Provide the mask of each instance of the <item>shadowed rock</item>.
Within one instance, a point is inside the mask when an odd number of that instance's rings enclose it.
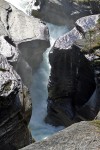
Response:
[[[24,86],[22,85],[21,80],[19,76],[14,70],[12,66],[8,63],[6,58],[2,55],[0,53],[0,146],[4,145],[5,144],[13,143],[13,144],[16,148],[20,148],[29,144],[32,142],[32,138],[28,128],[28,124],[31,116],[32,108],[31,100],[29,94],[28,89]],[[12,145],[11,148],[13,147]]]
[[[99,99],[100,94],[98,86],[99,82],[95,80],[99,80],[98,79],[95,72],[94,74],[94,69],[97,70],[97,67],[94,67],[93,62],[84,54],[88,54],[90,57],[90,53],[89,49],[94,49],[93,46],[96,45],[96,42],[91,44],[92,47],[90,48],[90,43],[89,39],[90,39],[87,35],[89,31],[96,26],[99,16],[100,15],[93,15],[95,16],[84,17],[80,19],[76,22],[84,32],[86,36],[84,39],[82,35],[77,29],[77,28],[72,29],[71,31],[57,39],[49,55],[49,59],[51,66],[51,72],[49,80],[48,89],[49,94],[48,97],[48,106],[47,108],[48,114],[45,120],[47,122],[54,125],[63,125],[68,126],[73,123],[82,120],[91,120],[95,118],[100,108],[100,104]],[[86,44],[89,45],[88,48],[87,53],[83,53],[86,47]],[[94,35],[99,35],[99,31],[96,31],[98,32]],[[96,91],[96,94],[92,94]],[[82,43],[80,42],[85,41]]]
[[[0,150],[18,150],[16,147],[11,144],[7,144],[0,146]]]

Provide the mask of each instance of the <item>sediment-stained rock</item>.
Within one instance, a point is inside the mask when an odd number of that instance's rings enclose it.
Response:
[[[94,68],[96,71],[96,67],[94,67],[92,61],[91,62],[88,56],[87,58],[84,52],[83,52],[86,47],[86,42],[88,45],[88,50],[87,52],[90,57],[90,52],[94,45],[94,43],[92,47],[90,48],[90,39],[88,35],[91,29],[96,25],[99,18],[99,15],[94,15],[92,16],[84,17],[80,19],[76,22],[76,27],[66,34],[65,35],[58,38],[49,54],[49,59],[51,66],[51,72],[49,80],[48,89],[49,94],[48,97],[48,109],[47,107],[48,114],[46,118],[46,122],[47,122],[54,125],[63,125],[68,126],[73,123],[82,120],[91,120],[95,118],[100,108],[100,104],[99,100],[100,94],[100,89],[98,85],[95,81],[96,73],[94,76]],[[93,94],[95,90],[96,88],[96,96]],[[99,31],[95,34],[95,35],[99,35]],[[100,42],[99,38],[97,42]],[[82,46],[83,43],[83,48]]]

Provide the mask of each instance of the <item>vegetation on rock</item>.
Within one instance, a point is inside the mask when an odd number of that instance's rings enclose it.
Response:
[[[92,124],[99,128],[100,128],[100,120],[95,120],[91,121]]]
[[[80,47],[82,53],[85,54],[86,57],[90,59],[91,62],[95,65],[95,64],[99,64],[100,66],[100,19],[98,19],[97,24],[85,34],[85,38],[77,40],[77,41],[74,43]]]

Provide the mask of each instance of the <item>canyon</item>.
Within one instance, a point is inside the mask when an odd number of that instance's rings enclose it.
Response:
[[[3,149],[7,147],[10,149],[20,149],[24,146],[23,150],[32,149],[40,150],[44,149],[56,149],[61,150],[67,149],[71,150],[78,149],[100,149],[100,137],[99,133],[100,123],[100,116],[99,112],[100,108],[100,14],[93,14],[90,10],[87,5],[81,5],[75,2],[63,0],[51,0],[43,1],[39,0],[25,1],[19,5],[23,5],[25,7],[19,7],[20,11],[12,5],[14,5],[13,1],[7,0],[8,2],[1,0],[0,3],[0,114],[1,118],[0,123],[0,148]],[[39,80],[41,82],[39,78],[35,78],[43,60],[43,52],[46,60],[49,56],[49,62],[45,60],[45,63],[50,63],[50,68],[45,78],[48,85],[47,104],[47,110],[46,115],[43,121],[47,126],[55,126],[55,128],[62,125],[65,129],[48,138],[47,136],[45,140],[39,142],[35,142],[34,135],[32,138],[32,128],[28,127],[34,113],[32,115],[32,108],[37,107],[32,99],[35,99],[32,89],[29,91],[32,85],[32,80]],[[45,53],[46,49],[50,47],[50,41],[52,30],[46,22],[52,23],[57,25],[58,31],[53,33],[58,34],[57,39],[49,50]],[[57,33],[62,28],[58,28],[59,25],[67,26],[66,33],[61,31],[62,35]],[[47,128],[52,130],[54,128]],[[40,103],[40,104],[42,108],[42,103]],[[59,128],[58,131],[62,129]]]

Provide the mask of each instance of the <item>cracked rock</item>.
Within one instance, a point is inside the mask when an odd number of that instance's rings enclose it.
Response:
[[[0,52],[3,56],[7,58],[8,62],[17,62],[19,54],[18,49],[9,43],[8,42],[6,39],[6,36],[0,36]]]
[[[13,97],[16,96],[16,95],[18,92],[21,80],[18,74],[14,71],[13,67],[9,64],[7,60],[4,56],[0,54],[0,95],[1,99],[7,99],[10,95],[10,99],[13,100]]]

